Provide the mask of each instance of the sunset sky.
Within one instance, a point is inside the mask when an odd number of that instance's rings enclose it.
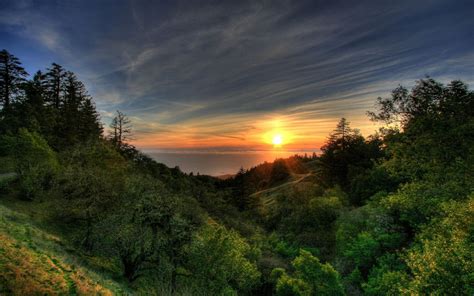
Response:
[[[281,135],[284,149],[311,151],[320,147],[339,119],[345,117],[366,136],[378,128],[368,119],[364,112],[372,109],[378,96],[385,96],[399,84],[411,86],[415,80],[428,75],[443,82],[459,78],[474,87],[474,1],[284,1],[71,1],[2,1],[0,12],[0,45],[21,59],[30,73],[48,67],[50,62],[56,62],[77,73],[95,100],[103,121],[107,124],[117,108],[131,117],[135,132],[135,145],[146,149],[238,151],[271,149],[274,136]]]

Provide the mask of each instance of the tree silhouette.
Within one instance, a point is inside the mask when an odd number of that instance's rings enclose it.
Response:
[[[123,148],[127,145],[127,141],[132,139],[132,129],[131,122],[127,116],[123,113],[118,110],[117,109],[116,114],[111,123],[110,128],[112,129],[111,133],[110,138],[113,144],[119,149]]]
[[[21,65],[21,63],[18,58],[8,52],[7,50],[3,49],[0,53],[0,102],[3,106],[4,109],[8,109],[12,100],[14,95],[19,93],[21,84],[25,82],[25,78],[28,74]]]
[[[358,130],[350,128],[349,123],[345,118],[341,118],[335,130],[329,137],[325,145],[321,147],[322,154],[320,158],[322,163],[325,177],[329,183],[334,185],[337,184],[347,189],[349,184],[349,178],[350,170],[361,165],[365,167],[368,160],[371,156],[366,153],[368,147],[365,142],[365,140],[360,134]]]
[[[55,63],[52,63],[51,68],[47,68],[46,79],[46,85],[47,89],[48,101],[57,109],[59,109],[61,104],[62,98],[62,93],[64,92],[65,84],[65,79],[67,74],[63,67]]]
[[[96,109],[91,97],[86,97],[82,102],[80,107],[79,120],[79,134],[81,139],[91,139],[98,138],[102,135],[103,131],[103,127],[100,121],[99,115]]]
[[[341,118],[337,125],[336,129],[331,133],[328,139],[328,144],[332,144],[339,147],[341,150],[345,150],[346,147],[349,140],[359,134],[358,130],[352,129],[350,126],[350,122],[347,121],[346,118]]]

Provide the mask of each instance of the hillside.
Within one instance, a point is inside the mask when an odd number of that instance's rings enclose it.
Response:
[[[5,295],[40,295],[51,295],[55,294],[68,295],[112,295],[128,293],[123,286],[103,274],[92,271],[83,264],[87,261],[61,238],[34,225],[32,217],[9,208],[2,204],[6,201],[0,199],[0,294]]]
[[[474,255],[472,248],[474,232],[474,93],[460,80],[444,85],[430,78],[417,81],[411,90],[399,86],[388,97],[377,99],[378,112],[369,115],[386,126],[377,133],[366,138],[343,117],[321,148],[321,155],[291,157],[263,163],[225,179],[183,173],[178,167],[172,168],[157,162],[134,147],[130,141],[132,134],[131,121],[124,113],[117,111],[106,134],[92,99],[76,75],[56,64],[28,80],[19,60],[4,49],[0,54],[0,75],[16,95],[4,93],[0,115],[0,295],[88,295],[92,294],[181,295],[332,295],[474,295]]]
[[[268,208],[275,204],[276,196],[283,195],[294,194],[295,192],[302,191],[308,191],[315,184],[314,179],[317,176],[312,172],[304,174],[295,174],[287,181],[282,184],[252,193],[250,196],[251,199],[258,199],[263,212],[270,210]]]

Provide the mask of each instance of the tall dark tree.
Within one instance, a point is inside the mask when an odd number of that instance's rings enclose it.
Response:
[[[18,58],[8,52],[7,50],[3,49],[0,53],[0,102],[6,110],[9,107],[12,101],[21,89],[21,84],[25,82],[25,78],[28,74],[22,66]]]
[[[64,83],[64,90],[62,99],[62,103],[58,112],[60,125],[57,128],[58,134],[62,140],[61,145],[70,145],[89,140],[98,139],[102,133],[102,127],[99,121],[99,117],[91,98],[86,89],[84,84],[80,81],[74,73],[69,71],[65,73]]]
[[[84,84],[80,81],[79,81],[76,75],[72,72],[68,71],[65,75],[64,84],[64,100],[63,98],[65,109],[71,112],[77,111],[83,100],[88,96]]]
[[[41,108],[44,106],[45,88],[45,75],[41,71],[37,71],[33,77],[33,80],[28,81],[25,86],[26,96],[26,102],[30,105],[35,108]]]
[[[348,191],[351,179],[364,170],[372,166],[372,160],[380,156],[377,144],[374,150],[374,143],[366,142],[358,130],[351,128],[348,121],[344,118],[342,118],[324,146],[321,147],[322,154],[320,158],[323,165],[323,178],[331,185],[339,185]]]
[[[63,67],[55,63],[52,63],[51,68],[47,69],[46,77],[47,95],[49,103],[55,107],[55,109],[59,109],[61,105],[65,86],[65,79],[67,74]]]
[[[82,102],[80,107],[79,122],[79,134],[81,139],[96,139],[102,136],[103,130],[102,123],[101,125],[99,115],[96,109],[91,97],[86,97]]]
[[[346,148],[347,144],[350,140],[350,139],[355,137],[358,135],[358,131],[351,128],[350,126],[350,122],[348,122],[346,118],[341,118],[337,125],[336,129],[331,133],[328,140],[328,144],[330,143],[339,146],[342,151]]]
[[[79,107],[87,95],[85,88],[82,82],[79,81],[74,73],[69,71],[65,73],[63,84],[63,91],[61,108],[59,113],[60,115],[60,124],[57,129],[60,137],[63,141],[65,145],[76,143],[82,139],[79,138],[80,116]]]
[[[25,124],[23,127],[42,133],[48,133],[53,130],[54,122],[49,115],[44,104],[44,76],[41,71],[37,71],[33,77],[33,79],[28,81],[23,84],[24,93],[25,95],[21,105],[17,105],[14,112],[23,114],[21,124]]]

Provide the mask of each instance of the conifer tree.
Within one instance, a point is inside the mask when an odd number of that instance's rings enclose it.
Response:
[[[102,124],[100,123],[99,116],[91,97],[86,97],[82,102],[80,107],[79,128],[80,126],[79,133],[81,139],[95,139],[99,138],[102,134],[103,130]]]
[[[350,127],[350,122],[348,122],[346,118],[341,118],[337,125],[336,129],[330,134],[328,141],[328,143],[332,143],[333,145],[337,145],[341,150],[345,149],[350,138],[355,136],[358,135],[358,130],[355,130]]]
[[[46,79],[47,95],[49,103],[54,106],[55,110],[60,108],[64,91],[66,72],[63,67],[55,63],[52,63],[51,68],[47,68]]]
[[[7,50],[3,49],[0,53],[0,102],[3,106],[4,109],[8,109],[10,105],[15,96],[17,95],[21,89],[21,85],[25,82],[25,78],[28,74],[22,66],[18,58],[8,52]]]

